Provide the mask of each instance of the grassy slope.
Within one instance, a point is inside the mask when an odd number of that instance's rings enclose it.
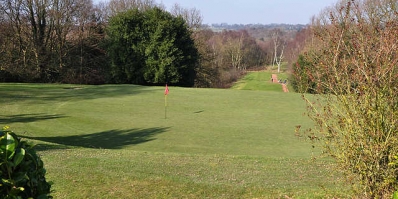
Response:
[[[300,140],[294,136],[294,126],[300,124],[309,127],[310,121],[303,116],[304,104],[298,94],[290,93],[241,90],[200,89],[171,87],[168,98],[167,119],[164,118],[164,88],[127,85],[84,86],[76,88],[69,85],[14,84],[0,84],[1,124],[11,126],[15,132],[25,132],[24,136],[35,141],[45,162],[49,178],[54,184],[55,198],[251,198],[273,198],[288,195],[296,198],[323,197],[327,194],[321,187],[340,189],[330,178],[327,164],[310,162],[312,150],[309,143]]]

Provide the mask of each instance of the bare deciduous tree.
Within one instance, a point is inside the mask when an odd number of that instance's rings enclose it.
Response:
[[[76,53],[72,52],[76,46],[81,46],[83,40],[88,37],[86,29],[87,25],[91,22],[94,15],[92,7],[92,0],[5,0],[0,2],[0,6],[2,25],[7,28],[0,32],[4,39],[1,43],[1,51],[7,52],[2,56],[0,66],[11,76],[15,76],[14,81],[34,81],[47,82],[60,81],[63,74],[68,71],[73,71],[76,64],[69,61],[75,59]]]
[[[177,2],[176,4],[174,4],[170,11],[173,15],[177,16],[181,16],[186,22],[188,26],[191,30],[198,30],[201,28],[202,24],[203,18],[199,10],[195,8],[188,9],[186,8],[181,7]]]
[[[277,65],[278,70],[278,74],[280,72],[280,68],[283,58],[284,49],[286,45],[286,42],[284,38],[283,39],[283,34],[281,30],[279,29],[273,29],[275,30],[271,31],[271,36],[273,43],[274,50],[273,55],[273,60],[272,62],[273,66]]]
[[[156,4],[154,0],[110,0],[107,4],[107,17],[109,17],[113,16],[118,13],[126,11],[130,9],[135,9],[144,10],[156,6]]]

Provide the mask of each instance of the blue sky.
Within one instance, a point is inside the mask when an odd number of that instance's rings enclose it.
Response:
[[[169,10],[173,4],[177,3],[186,8],[192,8],[194,7],[200,11],[203,17],[203,23],[208,24],[216,23],[243,24],[254,24],[258,23],[265,24],[276,23],[299,24],[309,24],[311,16],[319,14],[321,10],[336,3],[338,0],[155,0],[159,3],[163,3]]]
[[[308,24],[312,16],[319,14],[321,10],[336,3],[338,0],[154,0],[158,3],[162,3],[169,10],[176,2],[185,8],[194,8],[199,9],[203,17],[203,23],[206,24],[218,23],[241,24],[258,24],[256,23],[265,24],[276,23],[299,24]],[[101,1],[107,1],[105,0],[93,0],[95,3]]]

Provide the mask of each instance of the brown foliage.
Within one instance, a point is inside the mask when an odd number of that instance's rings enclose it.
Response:
[[[212,32],[214,31],[204,29],[200,31],[196,31],[194,35],[197,47],[201,55],[200,65],[197,72],[196,86],[201,87],[219,87],[224,88],[229,86],[235,81],[242,76],[247,69],[253,68],[257,68],[264,65],[266,59],[265,52],[260,44],[254,38],[250,36],[246,30],[235,31],[229,30],[225,30],[221,32]]]
[[[317,129],[316,138],[320,139],[326,153],[335,159],[348,178],[354,185],[359,197],[372,198],[389,198],[398,187],[398,168],[389,164],[394,161],[394,156],[398,154],[398,101],[397,97],[398,75],[397,67],[398,63],[398,2],[391,0],[355,0],[350,1],[342,1],[325,11],[312,22],[311,29],[313,36],[307,44],[306,51],[303,55],[309,66],[306,75],[316,86],[318,100],[310,100],[312,97],[306,97],[308,104],[310,117],[315,121]]]
[[[98,58],[105,55],[103,51],[99,50],[99,42],[104,35],[103,30],[100,30],[102,25],[97,16],[98,12],[94,8],[91,0],[34,1],[10,0],[0,1],[1,22],[2,28],[0,32],[0,45],[1,59],[0,66],[3,74],[7,74],[7,78],[1,77],[0,81],[39,82],[84,82],[76,80],[84,76],[91,74],[93,70],[98,70],[106,63],[105,59]],[[90,66],[91,62],[101,63],[101,65]],[[91,52],[96,49],[95,53]]]

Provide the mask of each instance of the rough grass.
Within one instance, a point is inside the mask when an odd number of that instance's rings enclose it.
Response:
[[[33,84],[0,84],[1,125],[9,125],[16,133],[36,143],[48,171],[47,178],[54,183],[54,198],[282,198],[286,196],[297,198],[323,198],[337,195],[343,197],[345,193],[339,175],[330,171],[331,162],[327,160],[312,161],[310,157],[320,151],[312,149],[311,144],[295,136],[294,130],[296,125],[311,126],[311,122],[304,116],[305,105],[298,94],[277,92],[244,90],[200,89],[171,87],[168,97],[167,118],[165,120],[164,87],[148,87],[129,85],[104,85],[100,86]]]

